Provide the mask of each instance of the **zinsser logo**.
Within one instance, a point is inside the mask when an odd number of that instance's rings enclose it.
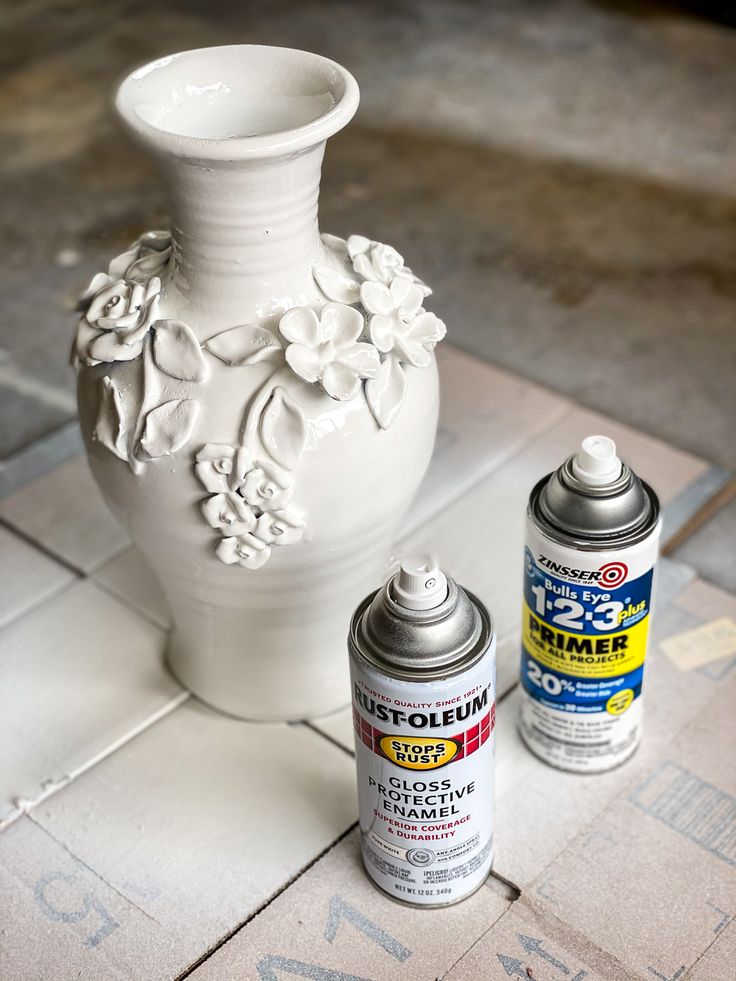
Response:
[[[380,739],[381,750],[386,757],[394,763],[401,767],[412,770],[431,770],[439,768],[450,762],[456,756],[461,746],[456,740],[448,738],[435,738],[412,736],[407,737],[387,735]]]
[[[595,582],[610,589],[614,589],[622,584],[626,580],[628,573],[628,566],[622,562],[611,562],[603,564],[598,570],[584,570],[563,565],[552,560],[540,553],[539,564],[553,573],[574,580]]]

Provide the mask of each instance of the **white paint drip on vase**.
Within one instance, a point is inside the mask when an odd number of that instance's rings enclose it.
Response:
[[[348,700],[345,633],[355,602],[381,579],[391,544],[430,460],[438,415],[438,380],[433,351],[446,329],[423,305],[430,292],[391,247],[356,234],[344,240],[318,232],[317,205],[324,141],[350,121],[359,101],[353,76],[333,62],[307,52],[255,46],[232,46],[185,52],[145,65],[122,82],[116,103],[123,119],[159,162],[170,195],[172,231],[146,233],[93,280],[83,297],[74,350],[80,413],[92,470],[114,512],[123,520],[163,584],[174,619],[167,660],[182,684],[219,709],[250,719],[299,719],[333,710]]]

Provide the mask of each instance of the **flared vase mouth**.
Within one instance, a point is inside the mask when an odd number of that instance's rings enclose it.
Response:
[[[157,59],[131,72],[117,90],[116,108],[127,125],[146,143],[165,153],[211,160],[255,159],[297,152],[321,143],[346,125],[354,115],[359,102],[359,87],[351,74],[340,65],[319,55],[289,48],[254,45],[231,45],[189,50]]]

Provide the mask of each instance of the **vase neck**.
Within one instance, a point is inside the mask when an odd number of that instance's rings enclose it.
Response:
[[[275,313],[312,300],[314,292],[311,267],[319,252],[318,201],[321,166],[325,143],[294,154],[259,160],[213,161],[169,157],[163,161],[171,209],[172,269],[167,291],[173,314],[206,321],[243,322],[244,318]]]

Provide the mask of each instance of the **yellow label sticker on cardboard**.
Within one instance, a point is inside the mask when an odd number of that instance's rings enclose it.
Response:
[[[704,624],[699,627],[686,631],[661,641],[660,646],[675,666],[682,671],[689,671],[719,659],[728,657],[736,654],[736,624],[731,617],[723,617]]]
[[[532,612],[528,605],[524,602],[522,639],[527,652],[543,665],[563,674],[585,678],[604,678],[620,676],[640,668],[645,661],[648,627],[648,616],[628,629],[611,634],[596,634],[567,632],[546,623]]]

